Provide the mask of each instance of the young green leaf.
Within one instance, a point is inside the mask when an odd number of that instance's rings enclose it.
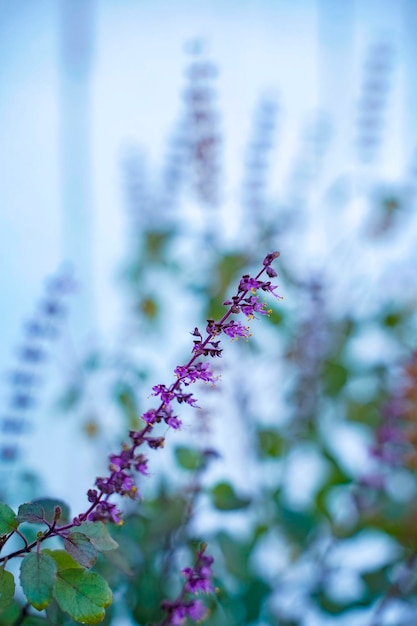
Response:
[[[0,536],[7,534],[16,530],[19,526],[19,522],[16,515],[12,509],[6,504],[0,503]]]
[[[62,610],[69,614],[72,619],[78,622],[89,624],[96,624],[103,620],[105,613],[104,609],[111,604],[112,598],[112,593],[106,581],[96,573],[91,572],[78,568],[76,569],[68,569],[58,572],[58,577],[55,585],[54,592],[55,599]]]
[[[39,502],[28,502],[30,503],[25,503],[19,506],[18,513],[18,518],[19,522],[38,523],[44,523],[45,515],[45,511]]]
[[[103,552],[116,549],[118,547],[118,543],[112,538],[103,522],[97,522],[84,522],[78,527],[78,531],[86,535],[91,541],[98,552]]]
[[[52,597],[53,586],[55,582],[57,573],[57,566],[54,559],[44,552],[28,554],[22,561],[20,571],[20,581],[28,602],[38,610],[43,610],[49,603]]]
[[[15,583],[14,579],[13,574],[7,571],[0,567],[0,610],[4,609],[10,605],[13,600],[15,591]]]
[[[64,541],[64,548],[78,563],[84,567],[89,568],[93,566],[97,558],[97,552],[90,538],[84,534],[76,531],[69,534]]]

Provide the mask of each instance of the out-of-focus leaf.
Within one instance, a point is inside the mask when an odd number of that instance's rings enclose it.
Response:
[[[393,310],[388,312],[382,317],[382,321],[383,325],[389,328],[392,328],[397,326],[403,322],[404,318],[404,316],[402,311],[397,311]]]
[[[131,386],[125,383],[118,382],[116,386],[114,393],[115,398],[118,405],[127,419],[130,427],[133,427],[138,417],[138,411],[135,393]]]
[[[267,318],[267,320],[275,326],[280,326],[284,323],[285,319],[285,314],[282,310],[277,308],[278,307],[271,307],[271,312]]]
[[[81,400],[83,395],[83,391],[82,386],[78,384],[74,384],[66,390],[58,401],[59,407],[62,411],[67,412],[72,410],[76,408],[79,404]]]
[[[155,624],[161,622],[163,614],[160,608],[161,601],[164,599],[161,587],[161,579],[157,572],[154,572],[152,568],[144,564],[138,574],[133,580],[126,597],[127,602],[137,624]]]
[[[241,601],[245,607],[246,613],[246,618],[245,623],[248,624],[258,621],[265,602],[271,590],[270,586],[260,578],[253,577],[250,581],[244,592],[241,596]]]
[[[59,525],[69,522],[70,518],[70,510],[68,506],[65,502],[55,499],[43,498],[39,499],[33,500],[32,504],[36,504],[41,506],[45,512],[45,518],[49,523],[53,523],[55,514],[55,508],[59,507],[61,512],[59,519]]]
[[[343,469],[339,463],[338,460],[326,446],[321,446],[320,451],[323,457],[328,462],[328,470],[323,482],[315,495],[315,503],[317,512],[325,516],[327,519],[331,519],[331,517],[328,506],[328,497],[334,488],[343,485],[351,485],[352,479]],[[336,533],[336,528],[332,530]]]
[[[218,287],[221,293],[224,293],[234,279],[247,265],[248,261],[248,257],[240,253],[233,253],[229,254],[224,254],[217,263],[216,268],[216,272],[218,283]]]
[[[18,513],[18,518],[19,522],[37,523],[38,524],[44,523],[45,516],[45,512],[43,508],[39,503],[40,502],[34,503],[28,502],[30,503],[25,503],[19,506]]]
[[[15,582],[13,574],[0,567],[0,610],[7,608],[12,602],[14,597],[15,589]]]
[[[144,241],[145,249],[144,253],[152,263],[161,262],[164,260],[165,249],[173,234],[173,230],[162,230],[158,231],[150,231],[146,232]]]
[[[337,396],[341,391],[345,385],[348,379],[348,371],[346,367],[340,363],[335,361],[326,361],[323,367],[322,374],[323,385],[326,394],[332,397]]]
[[[301,547],[307,544],[311,532],[317,528],[318,518],[313,512],[307,512],[305,511],[292,509],[279,502],[278,505],[278,519],[286,535]]]
[[[209,301],[206,316],[209,319],[218,319],[225,313],[225,308],[222,303],[225,299],[227,294],[227,290],[232,281],[236,279],[247,265],[248,259],[246,256],[240,253],[223,254],[218,261],[214,270],[215,282],[212,288],[212,295]]]
[[[250,503],[250,499],[239,497],[235,492],[232,486],[228,483],[224,482],[220,482],[211,489],[211,495],[213,504],[217,509],[225,511],[231,511],[246,508]]]
[[[16,600],[12,600],[10,604],[5,608],[0,608],[0,626],[15,626],[22,613],[22,606]],[[1,589],[1,582],[0,584],[0,591]],[[1,590],[0,593],[1,596]]]
[[[353,610],[356,608],[368,607],[372,600],[367,594],[363,595],[357,599],[343,602],[344,601],[338,601],[330,597],[330,596],[325,589],[321,589],[312,595],[314,599],[315,599],[322,610],[330,615],[341,615]]]
[[[263,429],[265,428],[257,430],[258,445],[258,449],[261,457],[265,457],[276,458],[280,456],[282,452],[284,443],[282,438],[279,432],[275,430],[271,429]]]
[[[217,536],[217,539],[224,558],[226,567],[229,572],[239,580],[246,581],[251,578],[248,570],[250,549],[246,544],[239,541],[231,536],[227,532],[220,531]]]
[[[158,303],[155,298],[151,297],[152,296],[148,296],[140,299],[139,306],[140,311],[147,319],[154,320],[158,316],[159,308]]]
[[[189,447],[183,446],[177,446],[174,451],[176,460],[180,467],[187,470],[194,471],[198,469],[202,466],[203,462],[202,454],[197,450]]]
[[[363,423],[374,427],[381,421],[380,412],[375,404],[370,402],[362,403],[349,400],[346,405],[346,416],[349,421]]]
[[[384,565],[384,566],[374,570],[361,573],[360,575],[366,586],[369,595],[371,599],[376,599],[385,593],[389,589],[391,582],[389,576],[389,572],[392,566],[390,565]]]

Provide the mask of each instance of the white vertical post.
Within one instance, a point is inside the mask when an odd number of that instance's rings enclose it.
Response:
[[[90,83],[93,46],[93,27],[95,8],[95,0],[61,0],[61,31],[60,122],[62,203],[63,211],[63,258],[73,266],[75,279],[80,288],[74,310],[79,311],[75,315],[73,324],[78,334],[90,330],[93,316],[93,247],[94,246],[92,192],[91,141],[91,88]]]

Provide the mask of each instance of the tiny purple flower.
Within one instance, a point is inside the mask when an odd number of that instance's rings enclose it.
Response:
[[[244,275],[240,281],[239,286],[239,290],[242,291],[256,291],[261,286],[261,282],[258,280],[249,276],[250,275]]]
[[[118,510],[115,505],[108,502],[100,502],[97,506],[93,512],[88,515],[88,521],[110,521],[116,524],[120,525],[123,523],[121,519],[121,511]]]
[[[204,605],[200,600],[194,600],[187,606],[187,613],[191,620],[197,622],[203,619],[207,614],[207,609]]]
[[[237,339],[240,337],[247,339],[250,335],[250,330],[248,326],[245,326],[239,322],[235,322],[233,320],[227,324],[223,328],[223,332],[232,339]]]
[[[135,459],[134,467],[136,471],[146,476],[149,475],[148,464],[147,466],[148,461],[145,455],[141,454],[139,454]]]
[[[172,428],[176,430],[179,429],[182,423],[176,416],[172,416],[168,418],[167,417],[166,423]]]
[[[175,626],[180,626],[185,623],[186,615],[186,609],[183,605],[179,605],[179,606],[173,608],[171,613],[170,620],[170,625]]]
[[[257,294],[248,298],[245,298],[241,306],[241,310],[247,317],[251,319],[255,316],[255,312],[259,313],[262,315],[268,315],[269,311],[265,303],[260,303]]]
[[[168,404],[169,404],[174,397],[174,393],[168,389],[165,385],[159,384],[161,385],[156,385],[152,387],[153,395],[156,396],[160,396],[163,403]]]
[[[156,411],[155,409],[151,409],[142,414],[141,418],[148,424],[152,424],[155,422],[156,418]]]

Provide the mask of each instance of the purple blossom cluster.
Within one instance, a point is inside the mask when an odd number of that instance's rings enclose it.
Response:
[[[207,614],[207,610],[201,600],[191,597],[199,592],[210,593],[214,591],[213,581],[213,574],[211,568],[214,560],[212,556],[205,554],[207,546],[204,542],[200,547],[194,566],[183,569],[183,573],[185,581],[181,590],[177,598],[173,601],[164,600],[160,607],[168,614],[161,624],[161,626],[181,626],[186,621],[187,617],[194,621],[201,621]]]
[[[371,453],[384,467],[405,467],[411,470],[417,469],[417,351],[415,351],[403,368],[400,384],[385,404],[382,410],[382,417],[381,422],[376,432],[375,441],[371,449]],[[365,482],[375,484],[379,480],[379,486],[383,487],[383,482],[378,476],[366,477]]]
[[[174,373],[176,380],[168,387],[161,383],[152,388],[153,396],[160,400],[159,406],[148,410],[141,416],[145,426],[139,431],[129,432],[130,443],[123,445],[121,452],[109,456],[109,475],[96,478],[95,489],[90,489],[87,495],[90,505],[87,511],[76,518],[73,523],[79,523],[87,519],[91,521],[101,520],[121,523],[121,513],[114,504],[110,502],[110,497],[115,494],[135,499],[140,497],[135,479],[137,474],[147,475],[147,456],[137,450],[144,445],[152,449],[163,448],[165,440],[165,436],[153,436],[152,431],[155,426],[162,423],[175,430],[181,427],[181,421],[176,413],[175,406],[184,403],[198,409],[197,398],[189,390],[190,386],[198,381],[214,384],[217,380],[208,361],[199,360],[201,356],[220,357],[222,351],[218,337],[223,333],[234,340],[240,337],[249,338],[249,328],[236,321],[228,318],[241,312],[249,318],[255,317],[255,311],[266,316],[269,312],[266,304],[260,301],[260,292],[266,292],[280,298],[275,292],[276,288],[270,281],[264,281],[260,279],[264,272],[270,277],[276,277],[276,272],[270,265],[279,255],[278,251],[265,256],[262,268],[255,277],[243,276],[239,283],[237,294],[224,304],[229,308],[219,321],[207,320],[205,339],[197,327],[192,332],[194,344],[191,357],[188,362],[175,368]]]

